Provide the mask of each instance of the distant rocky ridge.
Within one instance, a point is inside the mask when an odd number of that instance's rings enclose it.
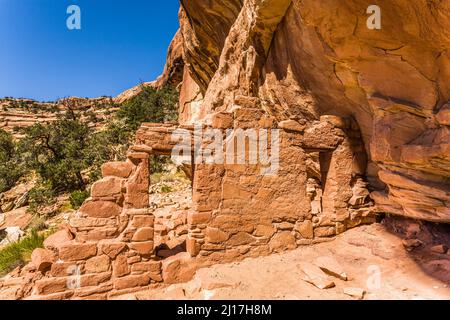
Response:
[[[104,122],[119,108],[114,99],[109,97],[89,98],[83,98],[71,97],[58,100],[54,102],[40,102],[30,99],[26,99],[4,98],[0,99],[0,128],[11,133],[16,137],[20,137],[19,129],[31,126],[37,123],[45,123],[55,121],[58,113],[63,113],[70,109],[77,113],[81,114],[82,119],[89,119],[91,127],[101,127]]]

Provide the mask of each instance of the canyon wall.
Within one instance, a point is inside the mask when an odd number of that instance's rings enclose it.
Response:
[[[445,1],[369,0],[265,0],[235,0],[225,1],[183,0],[180,15],[180,34],[173,40],[181,47],[184,65],[180,87],[181,122],[187,124],[202,121],[209,125],[214,114],[242,108],[259,110],[279,123],[288,120],[303,124],[319,120],[322,115],[334,115],[354,119],[361,132],[361,137],[368,160],[365,172],[372,198],[381,212],[438,222],[450,222],[450,131],[450,3]],[[367,28],[367,8],[375,3],[381,10],[381,30]]]
[[[33,254],[31,263],[20,270],[18,276],[0,281],[0,289],[9,291],[14,299],[103,299],[130,292],[188,280],[197,268],[253,256],[260,256],[330,240],[350,228],[375,221],[378,212],[437,222],[450,223],[449,145],[450,105],[450,3],[436,0],[379,0],[375,3],[382,9],[381,29],[369,29],[367,9],[373,0],[216,0],[181,0],[180,28],[170,47],[163,75],[147,85],[158,87],[168,84],[178,86],[180,93],[180,124],[143,124],[136,134],[135,144],[131,146],[126,161],[105,164],[102,169],[103,178],[92,186],[91,195],[66,228],[46,240],[45,249],[37,249]],[[234,156],[235,144],[228,150],[228,143],[236,138],[237,133],[251,128],[279,133],[279,170],[274,174],[262,174],[267,168],[261,163],[196,163],[196,151],[187,150],[185,168],[191,172],[193,206],[186,214],[185,252],[158,257],[155,247],[156,228],[154,210],[149,204],[149,161],[153,155],[170,155],[177,144],[173,139],[175,132],[187,134],[189,148],[196,145],[197,128],[204,130],[218,129],[222,148]],[[140,91],[137,86],[116,97],[115,102],[124,101]],[[244,159],[251,159],[250,141],[243,149]],[[200,139],[201,147],[207,147],[211,141]],[[273,143],[266,151],[275,152]]]

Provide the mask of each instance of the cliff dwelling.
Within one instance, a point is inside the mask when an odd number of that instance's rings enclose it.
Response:
[[[450,19],[448,2],[431,1],[436,5],[432,10],[425,1],[378,1],[381,8],[385,7],[382,29],[369,30],[365,25],[367,1],[269,0],[221,1],[181,0],[180,27],[170,46],[164,73],[152,86],[173,85],[180,93],[178,122],[142,123],[124,161],[109,162],[102,165],[102,178],[92,185],[90,195],[65,228],[46,239],[44,248],[35,250],[32,263],[21,269],[19,279],[4,283],[0,290],[20,286],[15,292],[16,299],[73,299],[108,298],[187,282],[208,267],[262,257],[270,259],[285,252],[329,245],[327,256],[338,255],[332,243],[345,238],[348,243],[335,247],[351,251],[352,264],[358,265],[357,250],[367,250],[383,260],[394,259],[394,250],[377,237],[377,232],[393,218],[390,228],[405,231],[404,250],[433,247],[437,255],[430,258],[442,284],[449,280],[448,235],[445,231],[437,238],[427,233],[428,241],[416,239],[425,228],[440,228],[450,222],[450,139]],[[169,214],[155,207],[151,198],[150,160],[156,156],[174,157],[174,150],[184,146],[178,164],[190,179],[187,209],[177,207]],[[244,137],[243,162],[198,161],[195,142],[196,128],[214,133],[221,143],[212,151],[210,139],[199,139],[202,149],[221,153],[225,160],[231,151],[226,146],[239,130],[255,130],[257,137],[262,131],[265,139],[255,142],[255,146],[265,145],[266,158],[277,153],[269,162],[252,149],[251,137]],[[138,89],[134,88],[114,99],[124,101]],[[354,228],[370,231],[359,237],[351,233]],[[435,11],[448,19],[436,19]],[[448,294],[448,289],[442,287],[442,295]],[[179,139],[184,132],[189,140]],[[276,136],[277,146],[269,140]]]

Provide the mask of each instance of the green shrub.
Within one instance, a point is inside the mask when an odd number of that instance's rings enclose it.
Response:
[[[28,200],[29,206],[28,211],[35,213],[38,213],[40,208],[44,206],[48,206],[56,203],[56,196],[54,192],[49,185],[46,185],[41,183],[31,189],[28,195]]]
[[[81,191],[77,190],[72,192],[71,193],[69,198],[70,202],[70,203],[73,209],[77,209],[80,208],[84,201],[90,196],[88,191],[85,190]]]
[[[172,187],[168,185],[164,184],[161,187],[161,193],[169,193],[173,191]]]
[[[23,163],[19,153],[17,143],[13,141],[12,135],[0,128],[0,192],[4,192],[14,186],[19,179],[25,172]]]
[[[122,161],[126,159],[126,153],[133,140],[135,132],[142,122],[161,122],[177,120],[178,109],[178,92],[173,88],[168,86],[159,90],[149,87],[142,86],[142,91],[137,95],[120,106],[116,116],[108,121],[102,130],[97,131],[89,126],[89,122],[97,121],[94,112],[87,112],[84,118],[71,107],[70,102],[67,107],[67,111],[63,113],[58,112],[56,121],[48,123],[38,123],[30,127],[17,129],[25,136],[18,142],[14,142],[12,135],[0,129],[0,192],[10,189],[22,176],[31,172],[37,173],[39,180],[39,185],[30,192],[29,198],[30,210],[36,212],[43,206],[54,204],[56,196],[62,193],[72,193],[70,197],[71,205],[75,208],[79,207],[88,195],[84,191],[88,185],[101,177],[100,169],[102,164],[109,161]],[[168,160],[163,157],[153,157],[150,165],[152,172],[163,172]],[[38,105],[34,103],[30,105],[24,102],[16,103],[19,107],[38,109]]]
[[[141,92],[124,103],[119,110],[117,114],[118,117],[125,120],[128,126],[134,131],[144,122],[158,122],[175,121],[178,117],[178,93],[174,87],[166,86],[158,90],[152,87],[141,85]]]
[[[18,241],[8,245],[0,250],[0,276],[4,276],[18,266],[22,266],[30,261],[31,255],[34,249],[43,247],[43,243],[45,239],[44,235],[40,234],[35,230],[33,230],[30,235]]]

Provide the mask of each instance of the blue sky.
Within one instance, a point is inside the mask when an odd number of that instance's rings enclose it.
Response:
[[[178,27],[179,0],[0,0],[0,97],[9,96],[30,98],[42,101],[53,100],[68,96],[93,97],[104,95],[115,95],[143,81],[153,80],[162,72],[168,46]],[[66,12],[68,5],[77,4],[81,10],[81,30],[69,30],[66,25],[66,21],[69,16]]]

